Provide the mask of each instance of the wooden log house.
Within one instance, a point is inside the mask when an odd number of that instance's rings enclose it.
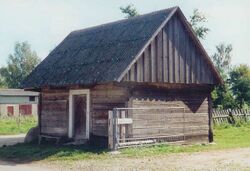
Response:
[[[179,121],[174,116],[179,114],[172,113],[172,119],[157,123],[157,129],[144,127],[140,130],[134,128],[132,134],[139,137],[148,136],[156,136],[160,133],[164,134],[168,131],[179,132],[175,126],[185,124],[186,128],[185,136],[187,141],[196,142],[207,142],[212,139],[211,122],[211,99],[210,94],[214,86],[223,82],[210,59],[179,7],[174,7],[143,15],[102,25],[71,32],[33,71],[25,80],[22,85],[26,90],[40,91],[39,120],[40,135],[44,135],[64,137],[72,139],[86,139],[95,144],[108,144],[108,111],[118,107],[142,108],[147,107],[157,108],[178,106],[185,108],[185,121]],[[137,116],[142,120],[147,121],[148,117]],[[168,125],[173,126],[164,132]],[[137,125],[141,125],[138,120]],[[150,122],[152,127],[154,122]],[[155,117],[152,113],[151,118]],[[137,117],[135,112],[134,117]]]

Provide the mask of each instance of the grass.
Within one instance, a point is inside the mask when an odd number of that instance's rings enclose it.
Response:
[[[213,145],[209,144],[184,146],[170,145],[157,145],[146,147],[129,148],[121,150],[121,154],[116,155],[114,156],[110,155],[106,149],[99,149],[91,147],[78,147],[74,146],[70,147],[64,147],[60,146],[56,147],[52,145],[45,145],[39,146],[32,144],[21,144],[13,146],[0,148],[0,158],[9,160],[26,161],[43,160],[45,159],[51,161],[72,161],[81,160],[96,159],[94,160],[103,159],[109,159],[113,157],[117,158],[128,157],[138,157],[160,155],[175,153],[186,152],[195,152],[213,150],[227,149],[231,148],[250,147],[250,124],[244,124],[239,127],[226,125],[218,126],[215,127],[214,132],[215,144]]]
[[[244,124],[237,126],[232,126],[227,124],[219,126],[215,126],[214,131],[214,139],[216,144],[200,144],[185,146],[163,145],[158,145],[149,147],[133,148],[129,148],[122,150],[123,154],[126,154],[130,156],[135,156],[133,155],[139,156],[163,154],[171,153],[190,152],[195,152],[211,150],[216,150],[234,148],[250,147],[250,124]]]
[[[0,135],[12,135],[16,134],[27,133],[29,129],[36,126],[37,124],[37,119],[35,117],[31,116],[21,116],[19,117],[8,117],[0,118]]]

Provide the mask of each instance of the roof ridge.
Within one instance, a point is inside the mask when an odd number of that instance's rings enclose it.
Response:
[[[173,9],[179,8],[178,6],[174,6],[169,8],[158,10],[159,11],[155,11],[148,13],[133,17],[119,20],[106,23],[102,24],[89,27],[88,27],[81,29],[72,31],[70,34],[80,32],[89,30],[102,27],[109,25],[115,24],[117,23],[121,23],[126,21],[130,21],[140,18],[147,16],[153,15],[161,12],[175,10]]]

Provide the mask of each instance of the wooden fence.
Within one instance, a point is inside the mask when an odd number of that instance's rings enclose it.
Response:
[[[189,136],[189,133],[200,136],[202,133],[206,134],[208,129],[208,125],[200,126],[190,125],[186,119],[190,119],[190,115],[188,118],[185,114],[185,107],[165,107],[163,108],[114,108],[114,111],[109,111],[109,123],[108,121],[109,134],[108,138],[109,142],[109,149],[114,150],[131,146],[144,145],[149,145],[157,143],[180,143],[185,141],[186,136]],[[197,115],[194,116],[197,117]]]
[[[233,124],[237,122],[238,121],[243,121],[245,122],[250,121],[250,110],[239,109],[235,109],[231,110],[232,109],[224,110],[213,109],[212,116],[213,119],[213,123],[218,125],[221,124],[226,123]]]

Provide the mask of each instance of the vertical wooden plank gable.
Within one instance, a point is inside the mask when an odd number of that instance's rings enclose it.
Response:
[[[150,48],[146,48],[145,52],[144,53],[144,82],[149,82],[150,80],[150,67],[149,64],[150,66],[150,61],[149,56],[150,58],[149,49]]]
[[[157,81],[159,82],[163,82],[163,69],[162,65],[163,61],[163,50],[162,48],[163,44],[162,40],[163,36],[162,29],[157,36],[157,57],[156,55],[157,59]]]
[[[153,40],[151,44],[151,82],[156,82],[156,53],[155,40]]]
[[[203,56],[201,52],[193,41],[187,30],[177,14],[175,14],[169,21],[166,25],[158,34],[152,41],[142,54],[130,69],[128,76],[125,75],[124,81],[151,82],[178,83],[183,83],[188,84],[192,83],[199,84],[213,84],[215,79],[213,74]]]
[[[168,62],[169,55],[168,52],[169,52],[168,48],[169,50],[167,32],[164,28],[163,30],[163,43],[162,41],[163,45],[163,61],[162,65],[163,69],[163,82],[169,82],[169,70],[167,69],[169,69],[168,65],[169,67]]]

